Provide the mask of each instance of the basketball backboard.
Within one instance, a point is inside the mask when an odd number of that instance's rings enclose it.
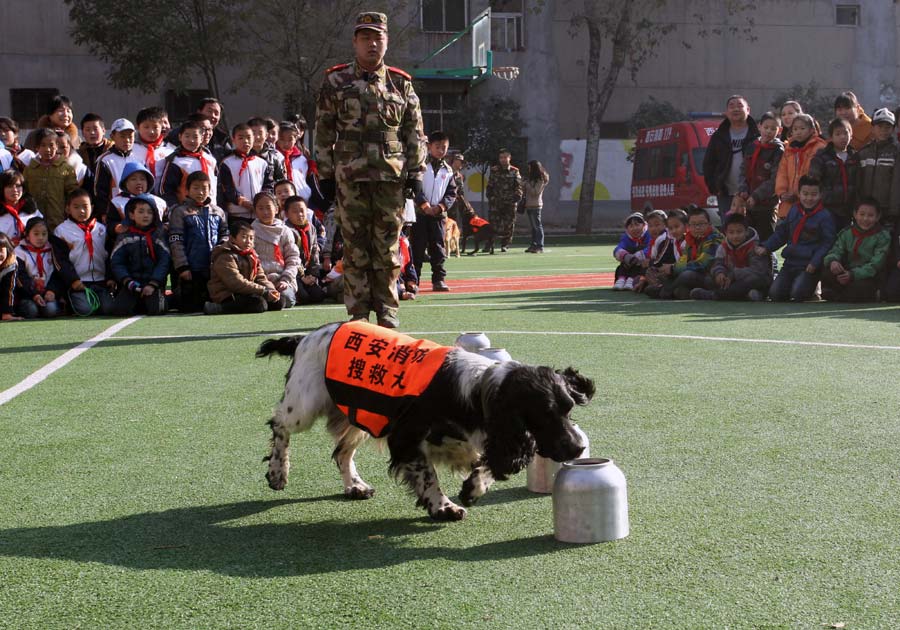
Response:
[[[456,34],[448,41],[440,47],[433,51],[412,69],[412,75],[418,79],[468,79],[474,84],[488,78],[492,73],[491,30],[491,9],[487,8],[472,20],[464,30]],[[471,65],[463,68],[427,68],[419,67],[442,53],[471,32]]]

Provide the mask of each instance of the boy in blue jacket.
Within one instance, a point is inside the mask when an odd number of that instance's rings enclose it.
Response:
[[[614,249],[613,255],[619,264],[615,271],[615,281],[612,290],[632,290],[643,271],[641,252],[650,244],[650,237],[647,230],[646,221],[642,213],[634,212],[627,217],[625,223],[625,231],[622,235],[618,244]]]
[[[128,220],[126,230],[119,236],[112,253],[110,263],[112,274],[119,286],[113,305],[113,314],[122,317],[145,311],[150,316],[164,314],[166,310],[165,285],[171,259],[154,199],[148,195],[141,194],[131,198],[125,206],[125,213]]]
[[[758,255],[765,255],[784,246],[782,253],[784,264],[771,286],[769,294],[773,301],[803,301],[812,297],[819,279],[824,259],[835,240],[836,232],[832,214],[825,209],[821,196],[821,188],[818,180],[809,176],[802,176],[799,182],[799,202],[792,206],[787,216],[776,225],[774,234],[755,250]]]
[[[169,241],[175,274],[173,280],[177,286],[178,308],[181,312],[194,312],[202,310],[205,303],[209,298],[207,284],[210,278],[211,255],[213,249],[228,238],[229,230],[225,213],[210,200],[211,188],[211,178],[201,171],[195,171],[186,177],[187,196],[184,202],[171,209],[169,219]]]

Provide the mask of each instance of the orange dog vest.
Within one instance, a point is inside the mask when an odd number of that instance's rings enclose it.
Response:
[[[403,415],[421,394],[427,389],[451,348],[426,340],[419,340],[367,322],[359,321],[342,324],[337,330],[330,343],[326,365],[325,378],[327,390],[339,409],[346,414],[351,423],[377,438],[386,436],[392,428],[392,422]]]

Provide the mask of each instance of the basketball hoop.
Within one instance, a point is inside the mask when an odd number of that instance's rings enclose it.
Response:
[[[507,82],[508,86],[508,93],[511,92],[511,84],[518,78],[520,71],[519,67],[509,66],[504,66],[502,67],[497,67],[493,69],[493,75]]]

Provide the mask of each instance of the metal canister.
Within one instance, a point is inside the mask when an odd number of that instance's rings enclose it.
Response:
[[[553,494],[554,535],[557,540],[573,543],[591,543],[614,540],[626,537],[629,533],[629,527],[626,478],[610,458],[585,458],[565,462],[556,477]]]
[[[503,348],[497,348],[489,347],[478,350],[477,353],[492,360],[501,362],[511,361],[511,356],[507,350]]]
[[[536,454],[526,469],[526,487],[532,492],[544,494],[552,493],[556,475],[562,464]],[[590,446],[588,437],[578,425],[573,425],[574,430],[579,436],[585,448],[576,458],[590,458]]]
[[[463,332],[456,338],[455,345],[464,349],[470,352],[478,352],[483,349],[490,347],[491,343],[488,337],[482,332]]]

